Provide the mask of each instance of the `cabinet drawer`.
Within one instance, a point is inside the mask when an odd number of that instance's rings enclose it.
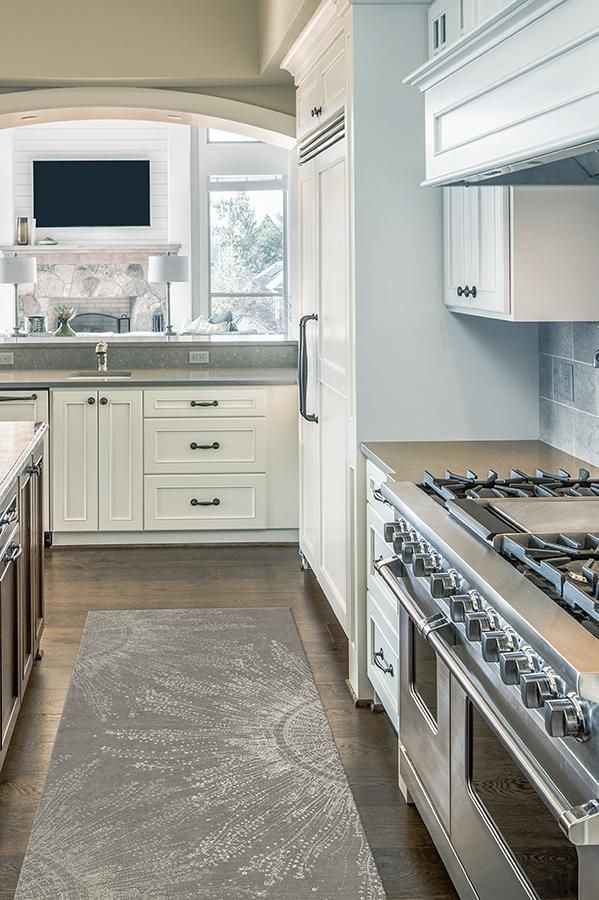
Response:
[[[195,422],[184,419],[146,419],[144,425],[144,447],[145,473],[152,474],[251,472],[266,472],[266,420],[248,418],[240,419],[205,419]]]
[[[266,478],[265,474],[231,475],[145,475],[145,530],[183,530],[262,529],[266,527]]]
[[[396,633],[399,634],[399,615],[396,598],[375,570],[374,565],[375,560],[393,555],[392,546],[383,541],[379,529],[383,522],[369,506],[367,518],[367,588],[374,595]]]
[[[153,390],[144,390],[144,417],[149,418],[186,417],[190,418],[240,416],[263,416],[265,411],[265,390],[241,387],[235,388],[192,388]]]
[[[399,651],[398,638],[381,610],[372,594],[367,593],[367,631],[368,677],[397,732],[399,728]]]
[[[296,103],[298,136],[301,136],[318,126],[320,119],[313,114],[313,110],[322,106],[321,83],[320,77],[315,73],[298,89]]]

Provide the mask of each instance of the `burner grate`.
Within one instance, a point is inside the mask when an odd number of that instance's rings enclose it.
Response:
[[[508,478],[500,479],[496,470],[490,469],[486,479],[479,479],[474,471],[468,470],[465,475],[458,475],[448,470],[443,477],[438,477],[425,470],[421,486],[428,492],[444,500],[520,497],[572,497],[599,496],[599,479],[592,479],[588,470],[581,468],[577,478],[573,479],[567,471],[560,469],[556,474],[537,469],[534,477],[518,469],[513,469]]]

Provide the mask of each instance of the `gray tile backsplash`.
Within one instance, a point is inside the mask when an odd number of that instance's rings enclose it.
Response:
[[[574,454],[595,465],[599,465],[599,370],[593,367],[594,352],[599,348],[599,322],[579,323],[543,323],[540,327],[540,435],[542,440],[566,452]]]

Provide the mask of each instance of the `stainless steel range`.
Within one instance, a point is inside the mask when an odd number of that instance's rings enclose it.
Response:
[[[461,897],[485,900],[597,900],[599,896],[599,483],[583,469],[575,480],[567,472],[527,474],[515,469],[507,480],[492,471],[481,481],[472,471],[462,477],[448,473],[441,479],[426,473],[421,485],[390,482],[382,487],[383,496],[397,512],[385,529],[396,556],[376,562],[376,570],[400,601],[400,776],[427,824]]]

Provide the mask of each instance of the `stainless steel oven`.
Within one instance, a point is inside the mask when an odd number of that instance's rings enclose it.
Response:
[[[567,743],[547,737],[543,726],[528,727],[529,710],[523,711],[513,702],[514,714],[494,690],[478,648],[468,642],[447,611],[447,603],[435,601],[421,579],[415,577],[412,569],[395,558],[377,562],[377,570],[401,603],[400,770],[454,880],[461,897],[483,900],[599,900],[599,801],[592,799],[596,773],[588,773],[588,781],[579,776],[575,754],[569,757]]]

